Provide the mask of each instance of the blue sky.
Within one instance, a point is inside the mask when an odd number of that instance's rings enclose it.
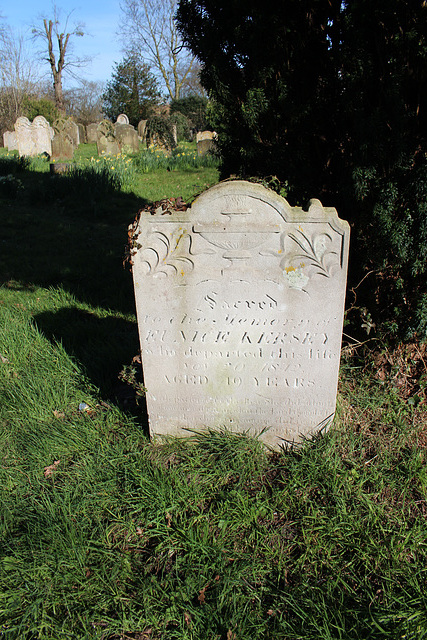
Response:
[[[80,71],[80,75],[89,81],[106,81],[111,78],[114,62],[120,62],[123,56],[120,43],[117,38],[118,23],[121,17],[120,0],[61,0],[56,3],[57,8],[61,10],[61,15],[63,19],[74,9],[70,24],[77,22],[83,22],[89,35],[74,39],[74,52],[80,56],[93,56],[92,62],[86,67]],[[24,35],[31,35],[30,25],[36,22],[41,24],[40,17],[53,17],[52,0],[2,0],[0,4],[0,13],[3,17],[6,24]],[[64,88],[73,86],[75,81],[64,78]],[[34,49],[41,47],[37,45],[29,45]],[[48,65],[43,70],[49,71]]]

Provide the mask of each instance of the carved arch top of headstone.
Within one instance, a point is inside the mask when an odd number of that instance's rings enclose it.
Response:
[[[119,124],[129,124],[129,119],[127,115],[125,114],[120,114],[117,118],[116,122]]]
[[[14,125],[15,131],[22,129],[31,127],[31,123],[29,119],[27,117],[21,116],[22,117],[18,117]]]

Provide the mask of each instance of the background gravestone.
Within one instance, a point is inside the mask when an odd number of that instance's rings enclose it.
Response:
[[[216,132],[209,131],[205,131],[196,133],[196,142],[198,142],[204,140],[214,140],[218,137],[217,136]]]
[[[216,148],[216,144],[214,139],[202,139],[198,141],[197,142],[197,155],[200,156],[204,156],[208,154],[210,152],[215,150]]]
[[[36,147],[35,142],[32,135],[32,127],[31,123],[28,118],[24,117],[19,117],[15,123],[15,130],[19,155],[20,156],[32,156],[36,155]]]
[[[78,145],[79,134],[77,125],[69,118],[59,118],[53,122],[54,133],[55,133],[52,143],[52,157],[55,159],[60,159],[69,160],[73,159],[74,151]]]
[[[143,143],[145,143],[146,137],[146,130],[147,120],[141,120],[138,124],[138,135],[141,139]]]
[[[342,331],[348,254],[349,225],[338,218],[336,209],[325,208],[315,199],[307,212],[289,205],[283,198],[259,185],[237,181],[216,185],[197,198],[190,209],[165,215],[161,207],[156,213],[142,212],[138,224],[134,226],[133,274],[150,431],[152,435],[189,435],[184,429],[225,428],[257,434],[265,429],[261,437],[268,446],[277,448],[286,441],[297,441],[329,426],[335,411]]]
[[[129,124],[129,119],[127,115],[125,114],[121,114],[117,117],[116,124]]]
[[[49,123],[44,117],[39,115],[35,117],[32,123],[32,132],[35,142],[36,150],[36,154],[47,153],[50,157],[52,152],[52,147],[51,128]]]
[[[98,155],[116,155],[120,153],[118,142],[116,138],[113,124],[108,120],[103,120],[98,124],[97,131],[97,145]]]
[[[67,133],[63,131],[62,133],[55,134],[54,138],[52,141],[52,159],[72,160],[74,155],[74,142],[71,137]]]
[[[134,127],[128,124],[124,124],[116,123],[114,126],[114,130],[117,141],[121,152],[128,153],[137,153],[139,150],[139,140],[137,132]]]
[[[4,147],[8,149],[9,151],[18,149],[16,134],[16,132],[15,132],[8,131],[4,132],[3,137]]]
[[[87,141],[86,129],[84,125],[80,123],[77,124],[77,125],[79,133],[79,143],[82,144],[86,143]]]
[[[65,120],[64,129],[66,133],[70,136],[73,141],[74,148],[77,149],[80,143],[79,128],[77,124],[70,118]]]
[[[96,143],[97,141],[97,133],[98,123],[92,123],[88,125],[87,124],[86,130],[87,138],[87,142],[90,143]]]
[[[19,117],[15,123],[15,129],[18,151],[20,156],[34,156],[39,154],[46,153],[50,156],[52,152],[51,145],[51,129],[47,120],[42,116],[37,116],[32,123],[25,117]]]

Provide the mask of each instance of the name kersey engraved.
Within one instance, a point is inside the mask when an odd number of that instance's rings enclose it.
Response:
[[[239,181],[218,184],[199,196],[189,209],[169,214],[142,212],[133,236],[133,272],[139,332],[151,435],[185,435],[191,429],[228,427],[233,430],[259,434],[268,446],[276,449],[285,441],[295,441],[328,427],[335,413],[348,257],[349,226],[331,209],[314,200],[307,211],[289,205],[283,198],[260,185]]]

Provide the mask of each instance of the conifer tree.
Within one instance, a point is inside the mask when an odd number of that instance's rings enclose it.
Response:
[[[156,80],[147,65],[140,61],[138,55],[130,55],[121,62],[116,64],[111,79],[107,84],[103,97],[103,110],[106,116],[115,121],[119,113],[124,113],[128,116],[130,124],[136,126],[141,119],[148,119],[152,113],[154,105],[159,104],[161,98]]]
[[[325,205],[333,206],[353,224],[351,277],[354,284],[369,273],[358,293],[357,308],[378,327],[407,336],[427,336],[427,5],[424,0],[264,0],[180,0],[176,19],[184,41],[202,65],[201,80],[213,104],[224,178],[232,173],[243,177],[273,175],[288,183],[289,199],[303,205],[308,197],[319,197]]]

